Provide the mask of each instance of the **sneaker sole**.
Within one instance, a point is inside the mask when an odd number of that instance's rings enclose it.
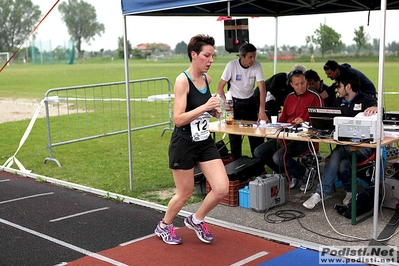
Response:
[[[171,245],[177,245],[182,243],[180,242],[181,243],[171,242],[165,241],[165,239],[161,236],[163,235],[155,231],[153,232],[160,238],[161,238],[164,243]]]
[[[315,206],[311,207],[304,204],[303,203],[303,207],[305,207],[305,208],[310,210],[314,209],[314,208],[317,204]]]
[[[202,242],[207,243],[211,243],[212,241],[212,240],[210,241],[202,238],[200,233],[193,227],[188,223],[187,224],[186,220],[184,220],[184,223],[187,227],[188,228],[195,231],[195,232],[197,236]]]
[[[313,206],[314,207],[306,206],[305,202],[302,204],[304,208],[305,207],[307,209],[311,210],[315,208],[321,201],[320,201]]]

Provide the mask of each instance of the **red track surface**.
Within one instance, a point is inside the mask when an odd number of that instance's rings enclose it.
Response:
[[[202,243],[197,237],[195,232],[185,227],[177,229],[177,233],[182,239],[183,243],[180,245],[166,245],[159,237],[155,235],[124,246],[120,246],[97,253],[103,256],[127,265],[227,265],[231,265],[237,263],[236,265],[256,265],[281,255],[296,248],[263,239],[255,236],[215,226],[208,225],[209,229],[215,237],[213,243],[209,244]],[[88,256],[69,263],[66,265],[99,266],[113,264]]]

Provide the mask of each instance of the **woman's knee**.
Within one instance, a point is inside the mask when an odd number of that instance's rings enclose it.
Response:
[[[212,187],[212,191],[213,191],[215,197],[220,200],[227,196],[229,192],[229,185],[228,183],[226,184],[219,184],[214,187]]]
[[[186,190],[188,191],[184,191],[180,193],[177,193],[176,195],[178,199],[179,200],[183,202],[187,202],[192,196],[193,192],[192,190]]]

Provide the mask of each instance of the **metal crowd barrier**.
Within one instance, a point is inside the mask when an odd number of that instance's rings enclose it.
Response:
[[[110,83],[86,85],[71,87],[49,89],[45,95],[46,120],[47,128],[49,157],[45,158],[44,163],[48,161],[53,161],[61,168],[61,164],[57,159],[53,157],[53,148],[59,146],[97,138],[115,135],[128,132],[126,94],[126,83],[124,81]],[[161,137],[166,130],[172,130],[172,105],[171,82],[166,78],[163,77],[129,81],[131,131],[166,125],[166,127],[162,130]]]

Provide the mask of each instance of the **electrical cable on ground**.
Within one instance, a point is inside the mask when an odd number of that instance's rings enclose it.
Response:
[[[328,236],[314,231],[309,229],[302,224],[299,219],[304,217],[305,215],[303,212],[295,210],[281,210],[271,214],[267,214],[268,210],[269,210],[271,205],[264,211],[264,220],[270,223],[277,224],[288,221],[297,220],[301,226],[304,229],[319,236],[335,240],[349,242],[357,242],[370,241],[372,238],[362,238],[345,234],[340,232],[334,228],[329,219],[325,208],[324,201],[324,196],[321,192],[321,201],[324,215],[329,225],[333,230],[337,234],[345,237],[355,239],[351,240]],[[316,161],[318,177],[321,190],[323,192],[319,161],[316,157],[315,161]],[[317,156],[313,143],[309,135],[309,148],[314,156]],[[392,235],[387,238],[383,239],[377,239],[378,242],[386,241],[390,239],[399,233],[399,228]],[[284,164],[284,169],[287,176],[287,181],[290,182],[290,177],[289,177],[285,162],[286,151],[283,156]],[[282,139],[283,145],[286,146],[284,135],[283,133]],[[284,129],[282,128],[277,133],[278,136]],[[338,141],[337,140],[337,145],[345,145]],[[291,200],[290,189],[288,193]],[[395,224],[399,222],[398,220]],[[279,218],[277,219],[273,217]]]
[[[336,234],[349,238],[353,238],[354,240],[343,239],[329,236],[316,232],[305,227],[305,226],[298,220],[306,215],[303,212],[295,210],[281,210],[271,214],[267,214],[269,208],[265,210],[264,216],[264,220],[270,223],[276,224],[289,221],[296,220],[298,221],[302,228],[317,235],[327,238],[340,241],[353,242],[357,242],[370,241],[372,238],[362,238],[345,234],[340,232],[333,226],[328,217],[327,214],[324,203],[324,196],[321,192],[321,201],[324,215],[329,225],[333,230]],[[321,179],[320,168],[319,162],[316,158],[317,169],[320,187],[322,192],[323,191]],[[376,241],[386,241],[390,239],[395,235],[399,233],[399,230],[397,230],[389,237],[384,239],[380,239]],[[310,140],[310,145],[314,152],[314,146],[312,141]],[[278,217],[280,219],[273,219],[272,216]],[[285,140],[283,135],[283,142],[285,146]],[[287,180],[290,181],[289,175]],[[316,152],[312,153],[316,156]]]

